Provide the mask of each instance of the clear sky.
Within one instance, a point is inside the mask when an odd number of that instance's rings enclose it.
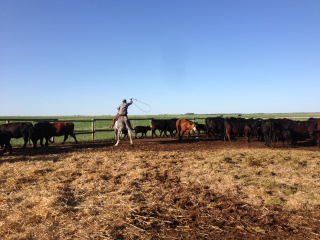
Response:
[[[314,0],[193,0],[84,0],[57,1],[53,0],[0,0],[0,116],[116,115],[118,105],[125,99],[134,98],[151,106],[151,112],[145,113],[136,106],[147,111],[149,107],[138,102],[129,109],[129,115],[183,114],[188,113],[202,114],[229,113],[267,113],[320,112],[320,0]]]

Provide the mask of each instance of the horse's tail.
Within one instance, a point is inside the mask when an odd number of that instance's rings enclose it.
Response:
[[[127,129],[128,129],[129,132],[130,130],[131,135],[134,136],[136,135],[133,131],[130,121],[126,116],[125,118],[125,122],[124,120]]]

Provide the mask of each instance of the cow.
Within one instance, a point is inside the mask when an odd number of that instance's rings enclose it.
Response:
[[[141,137],[142,138],[144,134],[147,139],[147,132],[151,130],[151,127],[149,126],[136,126],[134,129],[134,130],[137,136],[138,133],[141,133],[142,134]]]
[[[315,130],[320,131],[320,118],[309,118],[308,121],[311,120],[312,121],[316,121],[317,123],[317,129]]]
[[[166,120],[156,120],[152,119],[151,122],[150,129],[151,127],[151,137],[152,139],[154,134],[157,138],[157,136],[155,132],[157,130],[161,131],[160,132],[160,138],[161,136],[161,135],[164,131],[164,135],[165,133],[168,138],[168,134],[167,136],[166,131],[168,127],[168,121]]]
[[[205,134],[207,132],[206,129],[206,125],[204,124],[197,124],[198,137],[200,134],[202,130]]]
[[[190,130],[197,131],[196,124],[187,120],[183,119],[178,119],[176,123],[176,127],[178,136],[178,140],[181,140],[185,132],[187,133],[187,137],[189,140],[190,136]]]
[[[224,130],[224,123],[225,119],[221,117],[217,117],[213,118],[206,118],[205,122],[206,128],[207,137],[208,137],[209,139],[211,132],[213,136],[223,136]]]
[[[32,141],[33,143],[33,147],[36,148],[37,142],[39,140],[40,140],[40,144],[42,148],[43,146],[43,139],[45,139],[45,147],[47,147],[51,137],[52,137],[52,133],[51,129],[52,127],[50,123],[47,121],[43,121],[45,122],[39,122],[34,125],[34,126],[29,128],[29,137]]]
[[[262,138],[264,137],[261,129],[261,124],[263,120],[264,119],[258,118],[253,120],[252,119],[251,125],[252,123],[252,134],[250,134],[254,137],[257,137],[257,140],[260,141],[261,139],[261,141],[265,140]]]
[[[133,131],[131,125],[131,124],[127,116],[120,116],[117,120],[114,125],[114,129],[117,136],[116,142],[115,146],[118,146],[121,137],[123,132],[126,131],[128,131],[130,142],[131,146],[133,143],[132,139],[132,135],[136,135]]]
[[[313,137],[316,142],[318,149],[320,146],[320,131],[316,130],[318,131],[316,131],[313,133]]]
[[[0,131],[0,144],[3,148],[3,149],[0,154],[1,155],[3,155],[5,151],[9,148],[9,154],[12,154],[12,147],[10,143],[10,141],[13,135],[12,132],[8,131]]]
[[[0,131],[4,131],[2,132],[8,131],[12,133],[12,138],[16,138],[17,139],[22,137],[24,140],[23,148],[25,148],[27,143],[29,139],[29,131],[28,133],[29,128],[33,126],[33,124],[29,122],[24,122],[20,123],[14,123],[4,124],[0,126]]]
[[[232,118],[226,118],[224,122],[224,130],[225,128],[224,135],[224,139],[225,141],[227,137],[230,142],[231,140],[231,135],[234,134],[239,136],[243,136],[244,135],[246,139],[246,142],[250,142],[250,136],[252,131],[252,127],[251,120],[247,120],[243,118],[236,118],[230,117]]]
[[[304,138],[313,137],[313,134],[316,130],[317,132],[318,125],[317,121],[313,120],[301,121],[292,121],[292,134],[293,132],[292,144],[294,145],[296,144],[298,139],[300,138]]]
[[[282,140],[284,147],[284,143],[287,142],[287,147],[289,147],[292,139],[292,120],[284,118],[285,119],[274,119],[273,121],[277,124],[274,128],[276,139],[277,140]]]
[[[69,135],[74,138],[75,142],[78,143],[78,142],[74,133],[74,124],[70,122],[55,122],[53,123],[49,123],[51,124],[50,135],[51,137],[56,136],[64,136],[64,139],[63,144],[64,144],[67,139]]]
[[[176,127],[176,123],[178,119],[174,118],[175,119],[166,120],[168,124],[167,123],[167,127],[165,131],[166,136],[167,134],[166,132],[168,131],[170,134],[171,138],[174,138],[174,136],[176,133],[177,132]]]
[[[268,120],[262,120],[261,123],[261,130],[264,137],[265,145],[268,147],[270,147],[271,141],[271,123],[270,119],[266,119]]]

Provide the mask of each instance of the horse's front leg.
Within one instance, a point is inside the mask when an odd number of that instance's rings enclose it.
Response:
[[[118,131],[117,137],[117,141],[115,145],[116,146],[119,144],[121,136],[122,136],[122,131]]]

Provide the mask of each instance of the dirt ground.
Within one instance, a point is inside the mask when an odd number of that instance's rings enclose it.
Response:
[[[243,196],[232,193],[228,195],[223,195],[218,192],[214,192],[206,186],[195,185],[183,187],[177,182],[166,175],[151,171],[144,181],[156,181],[163,191],[168,191],[158,199],[154,192],[146,193],[143,197],[141,192],[132,196],[130,201],[139,203],[139,207],[126,214],[125,223],[114,224],[107,238],[120,239],[242,239],[320,239],[320,205],[315,209],[309,209],[289,210],[277,205],[267,206],[253,206],[243,201]],[[185,139],[181,141],[169,138],[153,138],[133,139],[134,144],[130,146],[129,139],[122,140],[116,148],[115,141],[111,140],[92,142],[81,142],[77,144],[70,142],[63,144],[52,144],[47,148],[39,148],[35,150],[30,146],[25,149],[14,147],[12,156],[3,158],[0,161],[12,163],[26,159],[30,156],[51,155],[69,153],[116,152],[135,151],[139,152],[148,151],[178,151],[185,152],[210,151],[242,149],[266,149],[264,143],[253,139],[249,144],[241,137],[230,142],[212,138],[208,139],[204,136],[194,136],[189,140]],[[320,151],[311,141],[305,141],[290,149],[294,151],[305,150],[313,152]],[[171,205],[167,206],[161,197],[171,199]],[[133,182],[132,188],[142,187],[143,183]],[[288,147],[283,147],[281,143],[277,143],[276,149],[288,149]],[[149,198],[158,204],[150,204]],[[189,198],[182,193],[189,192]],[[113,181],[117,184],[118,178]],[[174,184],[175,188],[169,191]]]

